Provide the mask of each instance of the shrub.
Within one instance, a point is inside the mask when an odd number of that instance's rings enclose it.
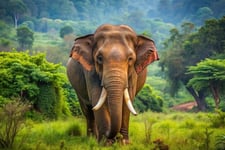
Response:
[[[216,146],[216,150],[224,150],[225,146],[225,134],[221,135],[219,135],[216,137],[216,141],[215,146]]]
[[[0,116],[1,120],[0,125],[0,148],[12,148],[16,137],[18,134],[23,128],[23,124],[25,124],[25,118],[24,116],[25,114],[28,110],[30,105],[23,103],[20,101],[12,101],[4,106],[0,111]]]
[[[73,125],[70,125],[66,131],[67,135],[72,136],[81,136],[82,134],[81,128],[80,125],[76,124],[71,124]]]
[[[3,97],[0,95],[0,108],[1,108],[11,101],[10,99]]]
[[[5,47],[9,46],[10,44],[10,40],[4,38],[0,38],[0,45],[4,46]]]
[[[224,127],[225,127],[225,112],[220,111],[222,110],[216,109],[215,112],[215,114],[213,114],[209,115],[209,118],[211,122],[211,126],[215,128]]]
[[[60,64],[54,64],[47,61],[42,53],[30,56],[27,52],[0,52],[0,89],[2,89],[0,93],[0,104],[5,102],[4,98],[19,97],[24,100],[27,100],[33,104],[35,110],[42,113],[45,116],[51,119],[55,119],[64,115],[66,116],[70,115],[69,108],[66,101],[68,92],[64,87],[70,83],[66,79],[65,71]]]
[[[157,95],[156,94],[152,87],[150,85],[146,84],[145,84],[143,88],[138,94],[135,98],[134,105],[140,112],[144,112],[150,110],[158,112],[162,112],[163,101],[161,97]]]
[[[195,128],[196,124],[197,123],[193,120],[189,118],[185,119],[182,125],[181,126],[181,127],[189,129],[191,129]]]

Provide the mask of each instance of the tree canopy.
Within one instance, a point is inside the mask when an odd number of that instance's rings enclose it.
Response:
[[[219,93],[224,93],[225,83],[225,59],[218,59],[214,60],[210,59],[206,59],[206,60],[200,62],[195,66],[190,66],[188,70],[188,74],[192,74],[193,76],[194,77],[190,79],[187,85],[190,86],[191,86],[196,90],[208,89],[212,94],[214,98],[217,109],[218,107],[220,102],[221,96]]]
[[[30,49],[32,47],[34,39],[34,35],[32,34],[34,34],[29,28],[25,26],[20,26],[22,27],[17,28],[17,39],[19,43],[21,49],[25,49],[23,50]]]
[[[72,27],[70,26],[64,26],[64,27],[60,29],[60,37],[63,38],[65,37],[63,36],[70,34],[74,32]]]
[[[177,92],[180,87],[179,85],[181,84],[185,85],[187,89],[193,96],[197,102],[200,109],[206,109],[207,106],[205,100],[206,92],[202,89],[195,89],[191,86],[186,86],[188,82],[194,76],[191,74],[186,74],[188,67],[195,65],[202,60],[206,58],[218,58],[225,59],[224,52],[225,54],[224,43],[225,38],[224,34],[225,28],[224,22],[225,24],[225,17],[217,20],[213,19],[206,21],[204,26],[201,27],[197,32],[193,32],[193,25],[188,23],[183,24],[180,31],[176,28],[171,30],[170,38],[166,41],[165,46],[166,51],[164,52],[162,60],[160,64],[165,71],[167,76],[170,81],[171,88],[171,92],[173,95]]]

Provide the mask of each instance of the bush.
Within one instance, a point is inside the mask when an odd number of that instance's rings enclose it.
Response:
[[[216,144],[216,150],[224,150],[225,146],[225,134],[221,135],[219,135],[216,137],[216,141],[215,146]]]
[[[157,112],[162,112],[163,101],[161,97],[157,95],[156,94],[151,86],[147,84],[145,84],[141,91],[138,94],[135,98],[134,105],[140,112],[144,112],[150,110]]]
[[[10,41],[10,40],[4,38],[0,38],[0,45],[1,45],[5,47],[9,46],[11,42]]]
[[[3,97],[0,95],[0,108],[1,108],[11,101],[10,99]]]
[[[67,79],[63,69],[62,69],[61,65],[47,62],[44,54],[39,54],[31,56],[27,53],[23,52],[20,53],[16,52],[0,52],[0,89],[2,89],[0,95],[0,105],[6,101],[6,98],[19,97],[24,100],[27,100],[33,104],[35,110],[42,113],[48,118],[54,119],[60,117],[64,115],[66,116],[70,114],[66,99],[67,99],[67,94],[69,94],[66,89],[63,88],[65,84],[67,85],[70,83],[65,79]]]
[[[24,116],[30,107],[30,105],[23,103],[20,101],[12,101],[4,106],[0,111],[0,116],[1,120],[0,125],[0,148],[12,148],[15,141],[15,139],[20,131],[23,129],[23,125],[25,124],[25,118]]]
[[[220,111],[222,110],[216,109],[215,112],[217,113],[209,115],[209,118],[211,122],[211,126],[215,128],[224,127],[225,127],[225,112]]]
[[[68,129],[66,131],[67,135],[72,136],[81,136],[82,135],[81,128],[79,124],[74,124],[70,125]]]

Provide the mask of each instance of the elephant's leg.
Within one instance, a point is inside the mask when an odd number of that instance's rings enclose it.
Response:
[[[122,135],[122,143],[125,144],[129,144],[129,124],[130,112],[125,103],[124,101],[123,106],[123,110],[122,114],[123,112],[122,118],[123,116],[122,120],[122,124],[120,132]]]
[[[85,115],[86,119],[87,127],[87,135],[90,136],[97,136],[96,129],[95,121],[94,114],[92,110],[92,106],[88,106],[88,111],[86,113],[88,114]]]
[[[109,131],[109,129],[110,123],[109,125],[110,119],[108,114],[108,110],[105,105],[103,106],[98,110],[94,112],[95,116],[95,120],[97,128],[97,136],[98,142],[99,142],[105,138],[106,140],[107,136],[106,138],[107,131]]]
[[[86,132],[87,136],[91,136],[92,135],[96,136],[96,129],[94,115],[92,110],[92,106],[90,105],[88,105],[84,102],[87,101],[87,98],[82,97],[80,94],[77,94],[79,101],[81,109],[86,119],[86,124],[87,128]]]
[[[127,106],[125,102],[125,100],[123,100],[123,105],[122,118],[123,116],[122,121],[122,123],[120,133],[121,133],[123,137],[122,142],[124,144],[129,144],[129,123],[130,115],[130,111]],[[134,99],[137,85],[137,76],[134,72],[134,76],[133,74],[129,79],[129,86],[130,84],[129,89],[130,99],[132,100]]]

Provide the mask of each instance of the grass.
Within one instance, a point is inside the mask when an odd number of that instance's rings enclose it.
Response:
[[[17,138],[26,137],[21,147],[19,147],[15,144],[15,149],[32,150],[82,150],[86,149],[97,150],[115,150],[113,149],[132,150],[153,149],[156,145],[152,142],[159,139],[172,150],[201,150],[205,150],[209,149],[212,150],[216,150],[216,146],[218,136],[225,136],[224,124],[219,127],[213,127],[208,116],[210,115],[211,117],[216,114],[200,113],[188,113],[174,112],[169,114],[148,112],[149,113],[140,114],[136,117],[132,116],[130,123],[130,138],[131,144],[129,145],[123,146],[117,143],[109,147],[99,145],[93,137],[88,137],[85,135],[86,129],[85,124],[85,120],[81,118],[71,118],[66,120],[50,121],[44,121],[41,123],[36,123],[32,121],[28,121],[28,124],[20,134],[21,135]]]

